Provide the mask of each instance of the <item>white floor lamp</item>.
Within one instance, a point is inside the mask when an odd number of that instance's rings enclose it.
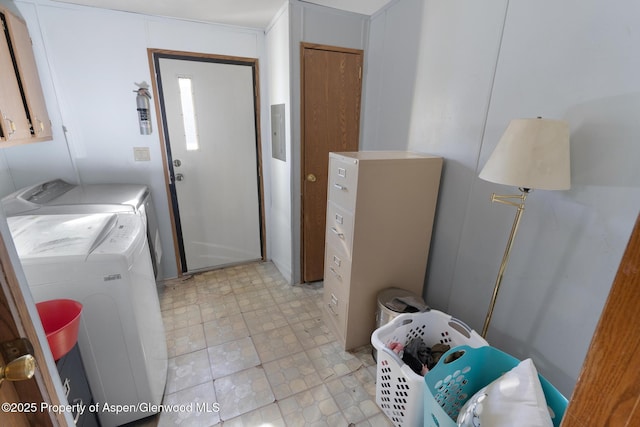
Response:
[[[519,227],[527,196],[532,189],[551,190],[566,190],[570,188],[570,159],[569,128],[567,122],[556,120],[538,118],[534,119],[515,119],[511,121],[490,157],[479,175],[481,179],[500,184],[514,186],[520,190],[520,194],[510,195],[500,195],[492,194],[491,201],[517,207],[516,214],[495,283],[490,304],[482,331],[482,337],[486,337],[504,272],[506,269],[514,239]]]

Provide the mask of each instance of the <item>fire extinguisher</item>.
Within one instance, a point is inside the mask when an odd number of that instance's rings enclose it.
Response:
[[[150,115],[150,102],[151,96],[149,92],[149,85],[144,81],[141,83],[135,83],[138,87],[138,89],[133,91],[137,93],[136,101],[139,121],[140,134],[144,135],[148,135],[152,133],[152,129]]]

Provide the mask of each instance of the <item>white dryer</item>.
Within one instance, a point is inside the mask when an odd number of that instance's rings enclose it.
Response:
[[[140,214],[146,220],[147,237],[155,275],[157,280],[162,280],[161,268],[160,264],[162,255],[157,219],[151,196],[147,186],[140,184],[95,184],[79,185],[71,184],[59,178],[23,188],[3,198],[1,202],[6,217],[21,215],[79,214],[100,213],[134,212]]]
[[[98,415],[103,427],[118,426],[151,415],[163,397],[167,374],[167,347],[160,307],[142,217],[133,213],[74,215],[11,216],[7,221],[30,289],[36,302],[59,298],[67,298],[79,301],[83,306],[78,342],[83,362],[95,401],[103,405],[124,405],[130,412],[101,411]]]

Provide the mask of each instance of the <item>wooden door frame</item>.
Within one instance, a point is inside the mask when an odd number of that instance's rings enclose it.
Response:
[[[52,374],[46,361],[44,350],[37,333],[12,262],[3,237],[0,235],[0,285],[2,292],[0,296],[0,304],[2,308],[0,315],[2,326],[0,330],[0,342],[17,337],[26,337],[32,344],[37,365],[36,373],[31,380],[17,382],[13,384],[21,402],[37,402],[40,409],[40,402],[46,402],[52,405],[61,405],[53,380]],[[64,414],[49,411],[43,412],[39,411],[25,414],[29,420],[31,425],[54,426],[63,426],[67,425]],[[35,310],[35,306],[31,308]]]
[[[149,66],[152,77],[152,87],[154,95],[154,103],[156,111],[156,127],[158,131],[162,156],[165,185],[171,224],[177,273],[179,278],[184,276],[183,267],[186,263],[185,255],[180,245],[179,220],[174,211],[174,206],[177,206],[177,199],[173,199],[175,192],[170,189],[174,181],[173,170],[170,163],[168,131],[164,109],[161,107],[160,98],[161,94],[158,86],[159,72],[157,68],[156,61],[161,58],[178,59],[248,66],[252,67],[254,102],[254,108],[258,186],[259,220],[261,257],[262,261],[266,261],[266,237],[263,168],[261,134],[259,70],[259,62],[257,58],[252,58],[161,49],[147,48]]]
[[[561,426],[565,427],[640,426],[640,371],[637,366],[640,361],[640,311],[637,307],[640,303],[640,216],[638,216],[632,234],[625,251],[591,342],[578,380]]]
[[[300,190],[300,256],[299,260],[300,266],[300,280],[304,282],[305,273],[304,270],[304,241],[305,237],[304,228],[304,204],[303,199],[304,195],[305,167],[305,92],[305,66],[304,53],[305,49],[313,49],[360,55],[364,56],[364,51],[361,49],[348,48],[336,46],[304,42],[300,42],[300,49],[299,53],[300,57],[300,121],[300,178],[299,182]],[[360,120],[358,146],[360,147],[361,126],[362,120]],[[362,118],[362,105],[359,112]]]

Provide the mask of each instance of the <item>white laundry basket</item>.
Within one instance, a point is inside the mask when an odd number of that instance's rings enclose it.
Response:
[[[411,339],[419,337],[430,347],[438,343],[448,345],[452,348],[461,345],[467,345],[471,347],[481,347],[489,344],[478,334],[461,321],[447,314],[437,310],[431,310],[426,312],[401,314],[388,323],[375,330],[370,340],[377,351],[376,399],[378,405],[395,426],[402,427],[423,426],[424,392],[424,377],[417,374],[402,361],[400,357],[387,347],[389,343],[398,342],[406,346]]]

